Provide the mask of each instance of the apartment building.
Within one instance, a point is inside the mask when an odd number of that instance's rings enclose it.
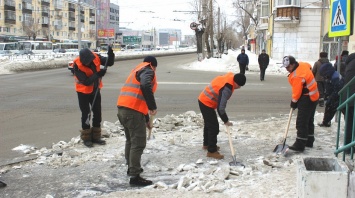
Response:
[[[73,0],[0,0],[0,35],[8,41],[15,40],[35,39],[40,40],[49,40],[57,42],[61,40],[68,39],[77,40],[79,27],[80,27],[82,40],[89,40],[95,43],[96,37],[96,8],[93,3],[80,2]]]
[[[338,37],[329,37],[330,13],[329,1],[323,0],[318,1],[310,0],[258,0],[256,6],[257,10],[256,15],[258,19],[258,24],[253,28],[248,28],[248,40],[250,43],[252,51],[258,54],[262,49],[266,49],[268,54],[274,59],[281,60],[286,55],[294,55],[298,60],[310,61],[317,60],[321,51],[328,52],[328,59],[334,60],[338,53]],[[341,50],[348,50],[351,52],[355,52],[355,35],[340,37],[341,43]],[[355,13],[355,8],[351,7],[351,12]],[[354,19],[352,24],[355,24]]]

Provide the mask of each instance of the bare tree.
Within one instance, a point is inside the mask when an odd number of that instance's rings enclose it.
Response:
[[[248,34],[247,30],[251,28],[255,28],[258,24],[258,20],[256,15],[254,14],[254,10],[256,7],[257,0],[236,0],[233,4],[233,5],[236,9],[236,13],[238,18],[235,22],[236,26],[241,29],[241,31],[243,35],[244,40],[248,40]]]
[[[36,21],[32,18],[28,20],[24,20],[22,23],[22,27],[24,32],[29,38],[29,39],[33,38],[31,39],[35,40],[40,30],[39,31],[40,27],[39,29],[40,24],[35,22]]]

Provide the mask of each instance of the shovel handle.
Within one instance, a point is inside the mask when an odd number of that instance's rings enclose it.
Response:
[[[229,141],[229,143],[231,151],[233,158],[235,156],[235,152],[233,147],[230,131],[230,126],[226,126],[226,130],[228,135]]]
[[[293,108],[291,108],[290,111],[287,125],[285,130],[284,137],[284,143],[287,137],[288,132],[291,119],[292,118]]]

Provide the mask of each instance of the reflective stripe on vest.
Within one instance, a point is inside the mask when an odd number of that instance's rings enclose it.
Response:
[[[232,72],[228,72],[227,74],[220,76],[218,76],[212,80],[212,81],[201,93],[198,98],[203,104],[211,108],[216,109],[218,104],[219,93],[221,88],[225,86],[226,82],[227,83],[232,85],[232,93],[233,93],[235,88],[234,85],[234,75]]]
[[[149,66],[154,71],[150,63],[144,62],[138,65],[132,70],[125,83],[121,89],[117,102],[117,106],[121,106],[129,108],[135,110],[144,114],[145,116],[148,112],[148,107],[144,97],[140,88],[140,83],[136,78],[136,73],[138,72],[145,67]],[[157,86],[156,76],[154,73],[154,77],[152,81],[152,92],[155,93]]]
[[[84,85],[79,81],[75,75],[74,75],[76,91],[81,93],[88,94],[92,93],[94,88],[94,83],[88,86]],[[85,73],[88,78],[92,76],[94,74],[92,70],[88,67],[82,64],[80,60],[80,57],[77,57],[74,61],[74,63],[78,66],[79,70]],[[100,70],[100,59],[96,53],[93,53],[95,57],[95,58],[93,61],[96,67],[96,71],[99,72]],[[102,88],[103,86],[101,79],[100,81],[99,88]]]
[[[293,102],[297,102],[301,96],[302,94],[303,88],[306,88],[310,91],[305,95],[309,95],[309,96],[312,101],[317,101],[319,98],[319,94],[317,84],[313,74],[309,69],[309,67],[310,67],[308,63],[300,62],[298,67],[289,76],[289,80],[290,84],[292,87],[292,100]]]

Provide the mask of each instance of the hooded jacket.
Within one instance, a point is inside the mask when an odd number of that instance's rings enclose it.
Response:
[[[322,81],[324,80],[322,76],[321,76],[319,71],[322,65],[322,64],[327,63],[329,63],[329,59],[327,58],[320,58],[319,60],[315,62],[313,68],[312,67],[312,72],[315,77],[316,81]]]
[[[325,95],[326,105],[331,106],[335,109],[339,104],[339,97],[338,92],[343,88],[344,84],[344,80],[341,76],[335,69],[332,65],[331,63],[326,63],[322,65],[320,69],[320,73],[325,80]]]
[[[106,65],[111,67],[114,63],[114,58],[115,56],[111,49],[108,53],[108,57],[104,57],[98,54],[91,52],[91,50],[87,48],[83,48],[79,53],[79,55],[74,61],[74,75],[75,81],[76,91],[86,94],[92,94],[97,87],[102,88],[102,82],[98,80],[101,77],[97,74],[100,70],[100,65],[108,64]]]

